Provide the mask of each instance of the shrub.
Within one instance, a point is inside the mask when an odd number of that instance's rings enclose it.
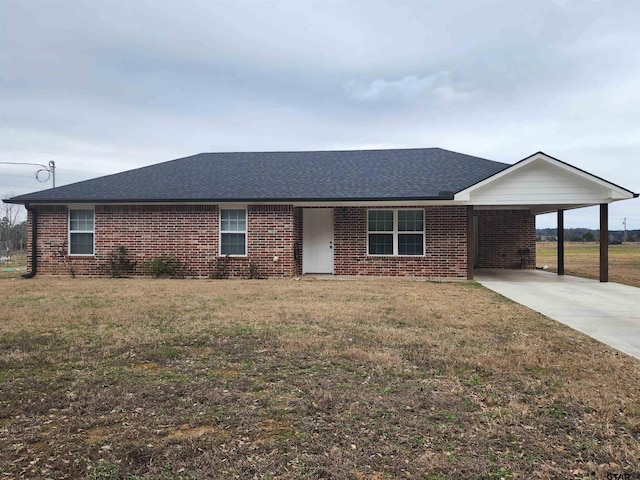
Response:
[[[145,273],[150,274],[155,278],[166,277],[174,278],[178,277],[180,278],[184,277],[184,265],[176,257],[169,255],[160,255],[162,256],[146,259],[142,264],[142,268]]]
[[[68,250],[67,243],[65,242],[57,247],[55,254],[57,257],[61,258],[63,262],[68,270],[72,278],[76,278],[76,267],[73,263],[72,258],[68,254]]]
[[[115,251],[111,252],[108,257],[106,264],[101,267],[104,272],[113,278],[124,278],[131,274],[137,262],[130,260],[128,256],[128,250],[123,246],[118,246]]]
[[[251,261],[249,265],[249,271],[248,278],[251,279],[262,279],[262,277],[259,272],[259,266],[257,262],[253,261]]]
[[[223,279],[228,277],[228,266],[230,259],[228,254],[223,257],[219,257],[215,260],[213,265],[213,269],[209,276],[210,278],[217,279]]]

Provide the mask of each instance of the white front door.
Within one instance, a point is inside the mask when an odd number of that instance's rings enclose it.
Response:
[[[333,209],[329,208],[315,208],[311,209],[303,209],[303,273],[333,274],[334,266],[333,241],[334,230],[333,225]]]

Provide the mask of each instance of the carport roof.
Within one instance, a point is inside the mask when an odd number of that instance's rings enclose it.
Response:
[[[629,190],[541,152],[538,152],[503,170],[455,194],[455,200],[461,203],[474,205],[478,208],[519,208],[528,209],[535,214],[545,213],[562,209],[568,209],[608,203],[637,197],[638,195]]]

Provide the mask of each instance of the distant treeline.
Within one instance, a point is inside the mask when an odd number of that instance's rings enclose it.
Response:
[[[0,257],[9,256],[11,252],[25,250],[26,248],[27,222],[25,221],[18,224],[12,225],[7,217],[0,218]]]
[[[584,228],[564,229],[565,241],[572,242],[590,242],[599,241],[600,231]],[[537,241],[557,241],[557,228],[546,228],[544,229],[536,229],[536,233]],[[612,244],[622,243],[625,239],[625,231],[617,230],[619,231],[609,231],[609,242]],[[626,233],[626,242],[636,242],[640,241],[640,230],[628,230]]]

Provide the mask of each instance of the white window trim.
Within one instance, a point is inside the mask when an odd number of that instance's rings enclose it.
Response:
[[[86,257],[95,256],[96,246],[95,223],[95,208],[92,206],[80,206],[78,207],[68,208],[68,232],[67,255],[75,257]],[[71,230],[71,212],[79,210],[91,210],[93,213],[93,230]],[[75,253],[71,253],[71,234],[85,234],[87,233],[92,234],[93,242],[92,249],[92,253],[85,253],[79,254]]]
[[[248,256],[248,210],[247,206],[229,206],[231,207],[219,208],[219,231],[218,256],[221,257],[227,257],[225,256],[242,258]],[[226,230],[222,230],[222,210],[244,210],[245,214],[245,231]],[[222,248],[222,237],[223,233],[228,234],[244,234],[245,242],[245,254],[240,255],[238,254],[224,254],[221,252]]]
[[[367,217],[366,219],[367,225],[366,246],[367,256],[376,257],[398,257],[421,258],[426,256],[426,219],[425,210],[421,208],[372,208],[367,210]],[[398,234],[421,234],[423,238],[423,251],[422,255],[402,255],[398,254],[399,248]],[[398,228],[398,211],[423,211],[423,229],[420,231],[404,231],[400,232]],[[393,231],[369,231],[369,215],[371,211],[393,211]],[[393,254],[373,254],[369,252],[369,238],[370,234],[389,234],[393,235]]]

